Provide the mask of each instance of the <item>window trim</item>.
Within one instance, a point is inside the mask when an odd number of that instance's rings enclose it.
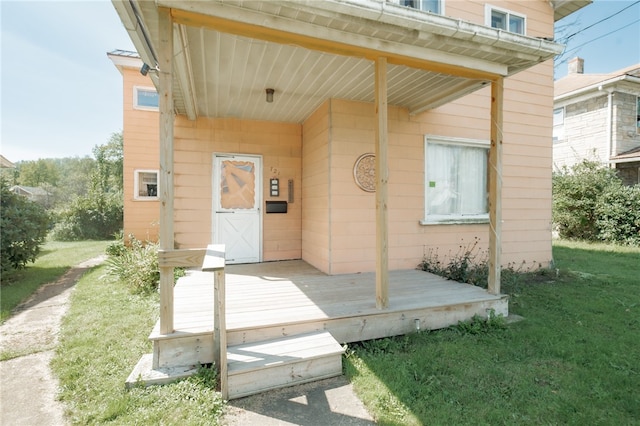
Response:
[[[485,148],[488,155],[491,144],[489,140],[452,137],[439,135],[428,134],[424,136],[424,141],[423,145],[424,149],[424,207],[423,213],[424,217],[419,223],[424,226],[433,225],[464,224],[484,224],[489,223],[489,212],[481,214],[467,215],[442,215],[428,214],[428,199],[427,192],[428,188],[427,181],[428,172],[427,168],[428,162],[428,142],[447,145],[463,146],[475,148]],[[487,156],[487,175],[489,165]],[[486,195],[488,196],[488,187]]]
[[[489,4],[485,4],[485,25],[489,27],[514,34],[527,35],[527,16],[510,10],[494,6]],[[495,11],[507,14],[507,26],[508,28],[509,17],[512,15],[523,19],[523,33],[518,33],[511,31],[507,28],[508,29],[503,29],[492,27],[491,20],[492,11]]]
[[[438,0],[439,4],[439,12],[432,12],[424,10],[420,8],[415,8],[411,6],[406,6],[401,4],[401,0],[394,0],[396,1],[394,2],[403,7],[407,7],[412,9],[419,10],[424,12],[431,13],[444,16],[445,14],[445,0]],[[420,2],[422,0],[415,0]]]
[[[159,194],[160,190],[159,185],[159,169],[134,169],[134,185],[133,190],[134,200],[139,201],[159,201]],[[143,196],[139,195],[140,175],[143,173],[155,173],[156,175],[157,189],[156,196]]]
[[[640,95],[636,96],[636,133],[639,134],[640,134]]]
[[[559,142],[564,141],[564,131],[566,112],[565,106],[561,106],[563,107],[558,107],[553,109],[552,118],[552,139],[554,143],[558,143]],[[562,110],[562,119],[561,123],[557,124],[555,122],[555,115],[558,110]],[[561,138],[555,136],[556,130],[556,128],[560,128],[558,127],[562,127],[562,133],[563,137]]]
[[[157,94],[156,88],[147,86],[133,86],[133,108],[137,110],[152,111],[159,111],[159,107],[153,107],[141,105],[138,104],[138,95],[139,91],[155,92]]]

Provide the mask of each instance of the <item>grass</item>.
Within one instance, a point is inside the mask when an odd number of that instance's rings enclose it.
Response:
[[[502,289],[511,295],[510,312],[526,317],[524,321],[505,326],[474,327],[469,325],[352,345],[346,358],[345,369],[357,392],[378,422],[383,425],[454,424],[638,424],[640,417],[640,343],[640,283],[638,279],[640,249],[605,245],[559,242],[554,245],[554,257],[559,270],[525,274]]]
[[[151,344],[147,337],[157,317],[158,294],[133,295],[125,284],[105,275],[106,267],[100,267],[83,277],[76,286],[69,311],[63,322],[60,340],[52,366],[60,381],[61,391],[60,398],[67,406],[67,416],[73,424],[107,424],[130,425],[134,424],[193,425],[216,425],[224,406],[219,393],[214,390],[216,381],[215,371],[211,369],[202,369],[199,375],[168,385],[125,389],[124,382],[142,354],[151,352]]]
[[[29,264],[26,269],[13,271],[2,276],[0,304],[0,322],[4,322],[11,314],[14,308],[26,299],[44,284],[55,281],[72,267],[84,261],[103,253],[109,241],[101,241],[61,242],[53,241],[48,241],[44,245],[42,250],[35,263]]]

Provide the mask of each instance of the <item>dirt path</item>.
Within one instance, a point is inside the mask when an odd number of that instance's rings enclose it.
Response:
[[[61,321],[68,308],[70,295],[75,284],[84,273],[104,260],[105,256],[100,256],[77,265],[55,282],[44,285],[29,299],[17,308],[15,314],[0,326],[0,350],[4,358],[12,358],[0,363],[0,425],[18,425],[59,426],[65,424],[64,411],[61,403],[56,400],[58,384],[49,367],[57,342]]]

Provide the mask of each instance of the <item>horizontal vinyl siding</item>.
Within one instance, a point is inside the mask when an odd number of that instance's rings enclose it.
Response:
[[[389,106],[389,265],[391,269],[413,268],[429,253],[437,253],[441,259],[457,254],[477,241],[479,251],[486,251],[488,247],[488,224],[420,226],[424,213],[424,134],[488,140],[490,131],[490,89],[486,88],[444,106],[413,117],[403,108]],[[547,266],[551,259],[551,183],[552,65],[550,61],[505,82],[503,153],[503,264],[538,263]],[[353,181],[353,165],[360,154],[375,151],[373,132],[374,120],[373,105],[365,103],[332,99],[331,178],[331,224],[331,274],[375,270],[375,194],[362,192]]]
[[[301,127],[295,124],[263,122],[232,119],[212,119],[200,118],[192,122],[179,115],[176,120],[174,135],[175,152],[174,156],[175,168],[175,223],[174,227],[177,245],[182,248],[204,247],[212,241],[213,161],[215,153],[229,153],[262,156],[262,189],[264,200],[288,200],[288,181],[293,179],[294,185],[293,203],[289,203],[287,215],[263,214],[263,261],[301,258],[301,178]],[[271,197],[269,191],[269,179],[273,177],[280,179],[280,197]]]
[[[123,73],[123,152],[124,156],[123,165],[124,215],[123,232],[125,236],[133,235],[137,239],[144,241],[157,241],[159,233],[159,202],[152,200],[134,200],[134,171],[140,169],[159,170],[159,117],[158,112],[133,109],[133,98],[134,86],[154,87],[148,76],[142,76],[138,70],[124,68]]]
[[[329,249],[330,239],[330,231],[329,212],[330,204],[329,193],[330,189],[329,174],[329,121],[330,101],[327,101],[306,120],[303,127],[302,173],[302,201],[303,205],[302,220],[302,258],[308,263],[325,272],[330,272],[330,254]]]

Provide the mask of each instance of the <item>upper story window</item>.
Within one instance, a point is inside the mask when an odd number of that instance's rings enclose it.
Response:
[[[137,109],[148,110],[152,110],[157,111],[159,108],[159,100],[157,91],[153,88],[149,87],[139,87],[137,85],[134,89],[134,108]]]
[[[515,33],[524,35],[526,31],[526,17],[504,9],[497,8],[490,5],[486,5],[486,25],[499,29]]]
[[[422,224],[443,223],[471,223],[486,222],[488,218],[488,193],[487,189],[488,159],[489,141],[463,139],[434,136],[426,136],[425,142],[425,219]]]
[[[562,141],[564,138],[564,111],[565,113],[564,107],[554,109],[553,114],[553,142]]]
[[[443,14],[443,0],[400,0],[399,4],[403,6],[410,7],[437,14]]]

